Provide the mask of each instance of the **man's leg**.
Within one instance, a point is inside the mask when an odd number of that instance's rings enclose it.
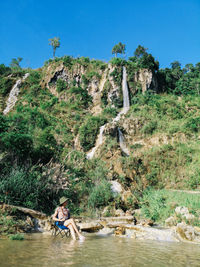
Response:
[[[73,239],[76,240],[75,232],[73,227],[70,223],[67,227],[69,228],[71,234]]]
[[[73,219],[68,219],[70,220],[66,220],[64,224],[67,228],[69,225],[72,225],[74,230],[77,234],[79,238],[84,238],[79,232],[75,223]]]

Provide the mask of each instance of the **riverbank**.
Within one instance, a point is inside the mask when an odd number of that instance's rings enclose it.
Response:
[[[143,208],[133,211],[132,210],[133,215],[121,214],[118,209],[119,216],[109,217],[99,217],[98,219],[94,219],[83,217],[74,217],[77,224],[82,232],[96,233],[98,235],[103,236],[107,236],[111,235],[121,237],[131,238],[137,240],[152,240],[172,242],[187,242],[200,244],[200,228],[194,225],[196,221],[196,217],[191,213],[187,207],[177,206],[173,211],[173,215],[166,219],[164,224],[158,224],[158,222],[143,217]],[[1,238],[11,237],[19,233],[30,233],[39,232],[50,235],[52,230],[52,222],[51,218],[40,212],[25,208],[8,205],[0,205],[0,234]]]

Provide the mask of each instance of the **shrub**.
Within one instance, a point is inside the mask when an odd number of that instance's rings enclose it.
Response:
[[[28,77],[25,81],[25,83],[31,85],[31,86],[35,84],[39,84],[40,82],[41,77],[41,73],[38,71],[32,71]]]
[[[162,218],[163,210],[165,210],[166,204],[166,200],[159,191],[157,192],[156,192],[152,190],[148,190],[150,191],[145,191],[141,200],[142,204],[142,208],[141,211],[144,216],[153,220],[154,221],[158,221]]]
[[[157,121],[151,121],[149,122],[143,126],[141,130],[143,132],[141,133],[148,134],[154,134],[152,133],[156,130],[157,126]]]
[[[63,80],[62,79],[58,79],[56,83],[56,89],[58,93],[59,93],[66,89],[67,87],[67,83]]]
[[[10,240],[21,240],[19,241],[24,240],[24,235],[22,234],[12,234],[14,235],[10,235],[9,239],[10,237]]]
[[[103,115],[106,116],[113,118],[117,116],[117,109],[115,107],[110,106],[106,107],[103,111]]]
[[[0,81],[0,94],[3,96],[5,96],[9,93],[13,86],[15,82],[16,81],[10,78],[4,77],[6,78],[1,78]]]
[[[94,117],[89,117],[87,121],[81,126],[79,130],[80,137],[80,141],[82,148],[83,146],[84,151],[87,151],[95,145],[96,138],[99,132],[99,128],[104,124],[105,124],[106,120],[105,118],[98,117],[92,116]]]
[[[63,58],[64,66],[65,66],[69,68],[71,68],[71,67],[73,64],[73,58],[70,56],[66,56]]]
[[[89,95],[87,90],[82,88],[83,87],[71,87],[68,91],[69,94],[73,94],[74,96],[73,104],[76,108],[76,106],[80,108],[81,106],[84,107],[88,107],[92,100],[92,97]]]
[[[186,131],[188,131],[188,130],[192,132],[198,132],[200,129],[200,117],[195,117],[197,118],[189,118],[185,124],[184,126],[185,126]]]
[[[2,143],[3,143],[4,147],[4,149],[6,149],[13,152],[13,154],[15,154],[21,158],[27,157],[30,153],[32,150],[33,143],[32,138],[29,134],[25,134],[14,132],[8,132],[7,134],[1,135],[0,135]]]
[[[88,199],[88,203],[89,207],[94,208],[98,208],[102,206],[108,205],[110,200],[113,198],[112,192],[110,186],[110,184],[106,181],[102,181],[101,183],[97,185],[93,188],[91,193],[90,194]]]
[[[88,79],[92,79],[94,77],[99,80],[101,78],[100,74],[94,71],[90,71],[92,72],[87,73],[87,77]]]
[[[50,187],[51,181],[45,176],[41,174],[40,170],[36,167],[32,167],[31,169],[27,168],[21,168],[17,167],[12,169],[9,174],[5,175],[6,176],[1,176],[0,185],[0,201],[14,205],[18,205],[37,210],[42,210],[47,212],[51,212],[53,206],[52,199],[57,199],[56,194]]]
[[[112,58],[110,61],[110,62],[112,65],[121,66],[125,65],[126,62],[127,61],[121,58],[115,57],[116,58]]]
[[[0,64],[0,76],[8,76],[11,72],[11,68],[7,67],[3,64]]]

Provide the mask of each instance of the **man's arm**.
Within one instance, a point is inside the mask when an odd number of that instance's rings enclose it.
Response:
[[[52,216],[53,220],[56,221],[60,221],[57,217],[58,213],[58,209],[57,207],[53,215]]]

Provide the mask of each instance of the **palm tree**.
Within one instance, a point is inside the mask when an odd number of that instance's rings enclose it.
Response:
[[[60,47],[60,38],[59,37],[55,37],[51,39],[49,39],[49,43],[50,41],[49,45],[51,45],[53,48],[53,56],[55,59],[55,55],[56,49]]]

